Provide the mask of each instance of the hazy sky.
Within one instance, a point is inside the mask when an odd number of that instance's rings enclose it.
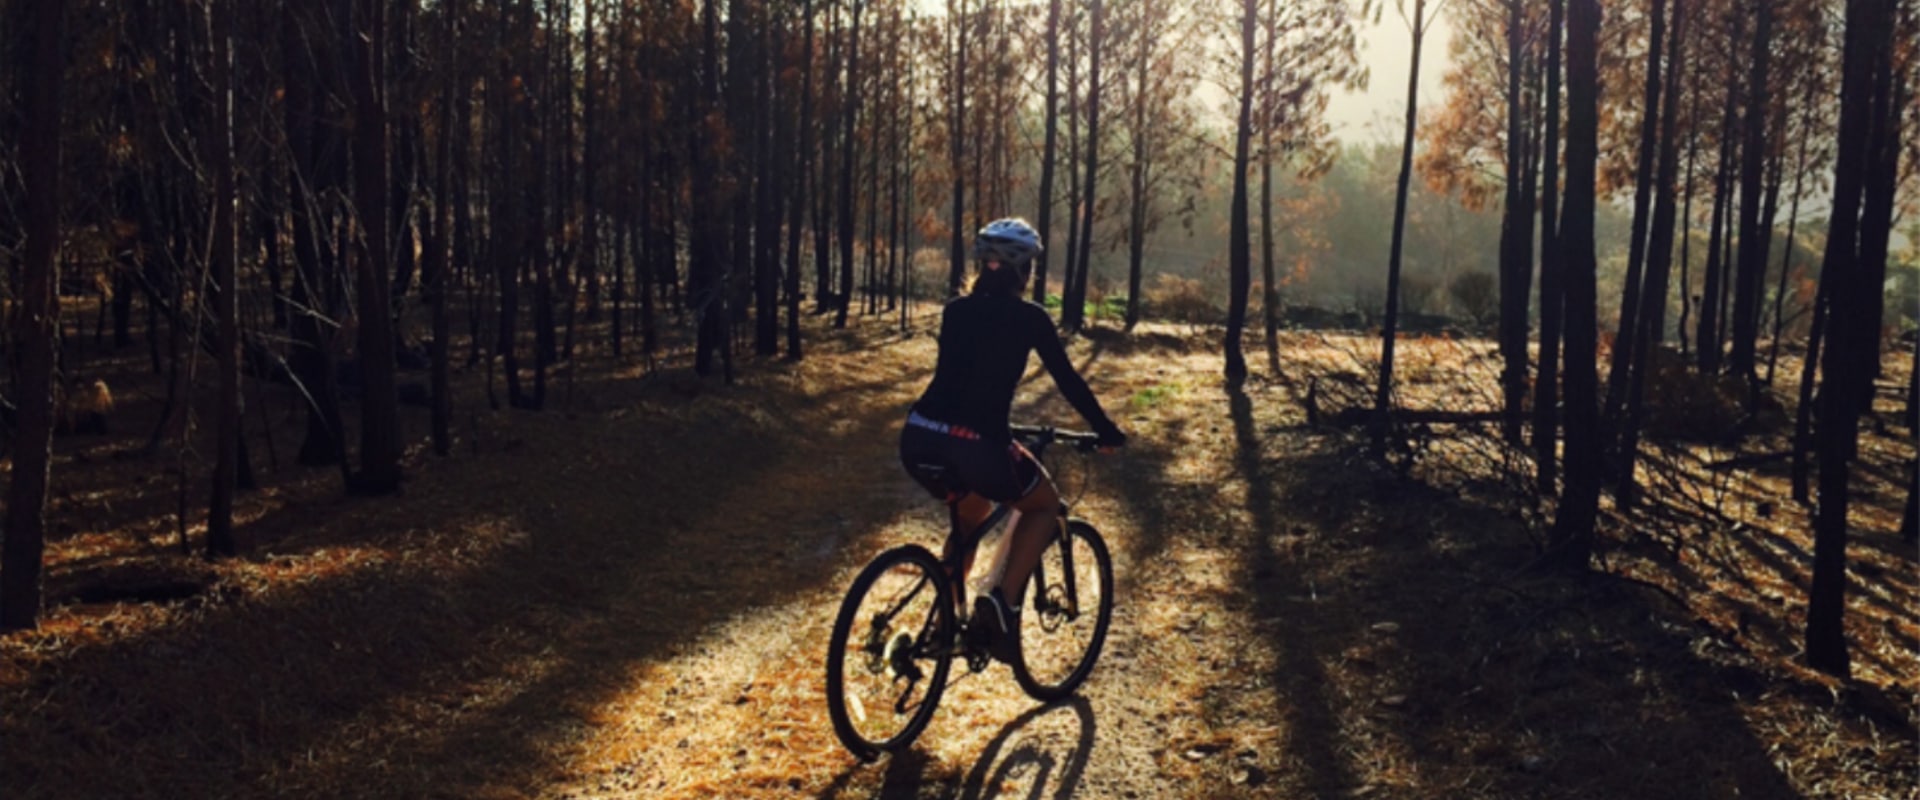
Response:
[[[1369,87],[1365,92],[1343,93],[1332,98],[1328,111],[1337,136],[1347,141],[1385,141],[1397,143],[1402,135],[1407,83],[1411,62],[1411,38],[1407,24],[1389,8],[1382,16],[1378,25],[1365,25],[1360,29],[1361,59],[1370,69]],[[1450,26],[1443,15],[1431,25],[1423,45],[1419,106],[1424,109],[1441,101],[1441,79],[1447,63]]]

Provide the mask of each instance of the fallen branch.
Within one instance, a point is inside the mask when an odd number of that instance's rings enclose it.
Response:
[[[1467,411],[1423,409],[1393,411],[1390,416],[1395,424],[1463,425],[1499,422],[1504,416],[1499,411]],[[1368,423],[1373,418],[1373,410],[1369,408],[1345,408],[1328,415],[1321,415],[1309,400],[1310,417],[1319,417],[1328,425],[1336,427],[1359,427]]]
[[[1705,463],[1704,467],[1709,470],[1718,471],[1747,468],[1777,461],[1783,461],[1793,456],[1793,450],[1780,451],[1751,454]]]

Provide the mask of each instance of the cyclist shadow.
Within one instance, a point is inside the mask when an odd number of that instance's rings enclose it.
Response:
[[[955,797],[964,800],[984,800],[1019,795],[1019,788],[1007,788],[1010,782],[1027,787],[1024,796],[1033,800],[1044,798],[1049,784],[1057,786],[1051,797],[1065,799],[1076,795],[1095,741],[1095,719],[1089,701],[1077,695],[1066,701],[1038,706],[1003,725],[956,788],[949,777],[927,775],[930,758],[917,747],[889,757],[879,786],[869,796],[879,798]],[[1070,745],[1056,735],[1024,736],[1011,751],[1006,750],[1020,732],[1029,732],[1035,722],[1058,710],[1071,711],[1075,735]],[[853,786],[865,765],[854,765],[837,777],[818,797],[833,798],[861,791]],[[943,784],[944,788],[934,788],[928,784]]]
[[[967,775],[958,796],[964,800],[987,800],[1018,793],[1018,789],[1002,793],[1010,780],[1017,779],[1028,788],[1024,796],[1037,799],[1045,796],[1050,783],[1056,787],[1051,796],[1058,798],[1073,798],[1084,774],[1094,743],[1096,726],[1090,703],[1085,698],[1076,695],[1065,701],[1035,707],[1006,724],[989,743]],[[1011,751],[1003,753],[1015,736],[1036,721],[1058,710],[1072,711],[1077,732],[1075,740],[1060,753],[1061,742],[1054,736],[1024,736]]]

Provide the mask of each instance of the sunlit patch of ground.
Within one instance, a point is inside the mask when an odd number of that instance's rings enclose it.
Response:
[[[566,382],[568,402],[541,413],[463,409],[453,459],[411,453],[411,480],[400,498],[340,499],[337,472],[263,468],[268,489],[246,501],[255,556],[217,565],[173,557],[172,480],[138,457],[62,462],[50,576],[57,603],[42,631],[0,639],[0,783],[14,796],[873,797],[1899,797],[1914,793],[1913,707],[1917,665],[1914,554],[1891,543],[1901,496],[1889,483],[1913,441],[1896,429],[1869,437],[1849,613],[1858,679],[1843,686],[1793,666],[1808,547],[1805,512],[1786,498],[1779,466],[1715,471],[1732,449],[1661,441],[1659,468],[1685,477],[1654,493],[1661,526],[1609,522],[1603,570],[1664,588],[1604,576],[1575,579],[1526,571],[1551,507],[1527,495],[1529,462],[1485,424],[1414,429],[1395,469],[1365,458],[1356,429],[1306,425],[1309,404],[1324,423],[1370,389],[1372,340],[1346,335],[1286,334],[1275,370],[1257,340],[1247,351],[1257,374],[1238,394],[1221,387],[1217,332],[1150,327],[1129,338],[1105,329],[1075,340],[1070,352],[1134,443],[1123,457],[1057,461],[1063,491],[1106,536],[1116,557],[1116,618],[1100,665],[1074,701],[1040,708],[1022,695],[1003,666],[955,677],[932,723],[910,752],[863,766],[834,740],[822,696],[826,637],[842,591],[867,557],[902,541],[938,546],[944,514],[901,474],[893,454],[900,418],[933,364],[932,313],[911,336],[869,319],[842,333],[815,328],[802,363],[741,357],[737,384],[691,377],[679,352],[658,372],[594,352]],[[1498,366],[1487,342],[1408,338],[1400,346],[1403,407],[1490,411]],[[86,601],[64,588],[113,579],[183,582],[191,596],[154,602]],[[1079,422],[1038,373],[1024,385],[1016,416],[1074,427]],[[270,399],[283,463],[299,425]],[[1741,444],[1744,453],[1777,447],[1777,431]],[[484,397],[478,372],[466,372],[461,397]]]

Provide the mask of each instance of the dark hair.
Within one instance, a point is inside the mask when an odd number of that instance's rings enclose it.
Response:
[[[1019,297],[1025,286],[1031,262],[1017,267],[1004,265],[996,269],[986,269],[986,262],[980,262],[980,267],[971,278],[967,294],[974,295]]]

